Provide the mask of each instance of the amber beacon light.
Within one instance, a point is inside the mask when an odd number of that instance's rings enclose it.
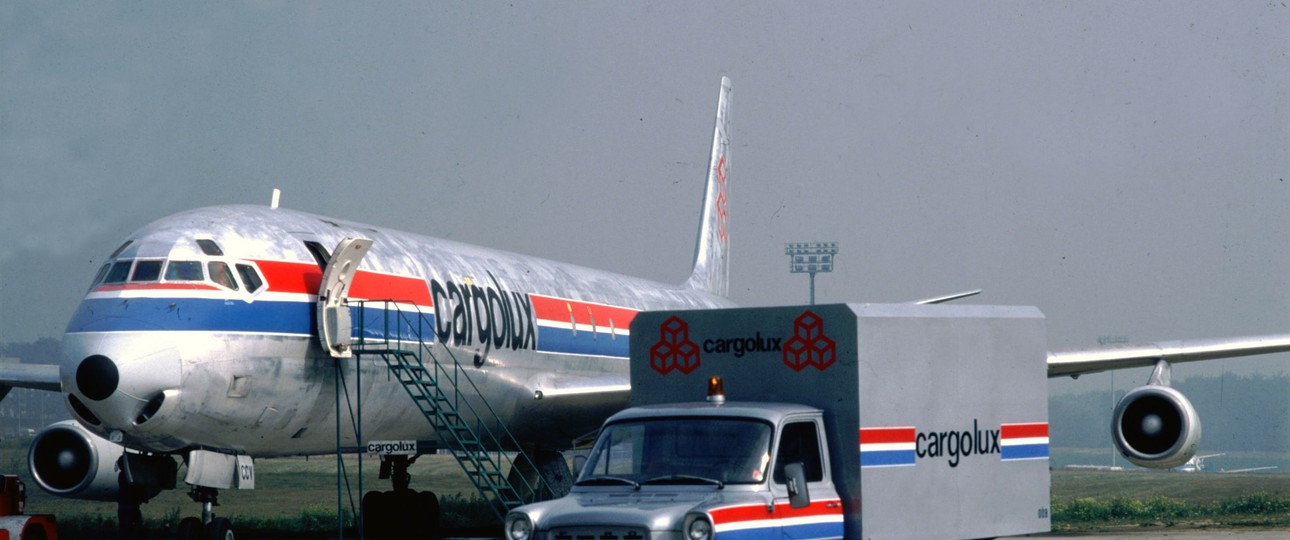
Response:
[[[708,379],[707,390],[707,401],[717,403],[725,403],[725,398],[722,377],[715,376]]]

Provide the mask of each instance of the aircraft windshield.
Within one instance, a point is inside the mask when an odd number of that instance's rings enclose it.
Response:
[[[247,292],[255,293],[265,287],[264,279],[256,267],[246,263],[237,263],[231,267],[228,263],[216,260],[207,262],[191,260],[138,260],[126,259],[105,264],[99,271],[94,280],[94,284],[116,284],[144,282],[209,282],[237,292],[243,284]]]
[[[642,484],[712,484],[717,485],[759,483],[764,480],[768,463],[772,428],[769,424],[756,420],[725,418],[668,418],[616,423],[606,427],[602,432],[578,480],[578,485],[605,485],[613,483]]]
[[[156,281],[160,279],[161,269],[164,261],[154,260],[138,261],[131,277],[131,282],[139,282]]]
[[[170,261],[166,268],[165,277],[166,281],[202,281],[204,278],[202,268],[202,264],[198,261]]]
[[[114,283],[122,283],[126,281],[129,275],[132,265],[132,261],[127,260],[114,263],[106,276],[104,282],[109,284]]]

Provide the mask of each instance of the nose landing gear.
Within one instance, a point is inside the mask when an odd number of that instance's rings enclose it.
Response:
[[[202,518],[187,517],[179,522],[177,534],[177,540],[235,540],[230,519],[215,516],[213,508],[218,505],[218,490],[213,488],[194,486],[188,496],[202,505]]]

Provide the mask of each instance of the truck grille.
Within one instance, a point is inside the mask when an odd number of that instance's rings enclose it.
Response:
[[[645,540],[647,532],[643,529],[611,527],[607,528],[595,527],[575,527],[571,528],[559,528],[551,531],[551,540]]]

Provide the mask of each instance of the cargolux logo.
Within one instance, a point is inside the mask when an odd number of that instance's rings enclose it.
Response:
[[[860,468],[914,466],[920,458],[944,458],[950,468],[957,468],[962,457],[998,455],[1001,462],[1013,462],[1049,459],[1048,422],[1004,423],[997,429],[988,429],[974,418],[970,429],[938,431],[919,431],[914,427],[863,427],[859,430]]]
[[[794,337],[790,338],[783,346],[783,363],[799,373],[808,365],[813,366],[822,371],[826,369],[836,361],[836,343],[830,338],[824,335],[822,318],[807,310],[794,321]]]
[[[683,374],[689,374],[699,366],[700,360],[700,350],[698,345],[689,339],[689,325],[678,317],[674,316],[665,321],[660,327],[660,340],[650,348],[650,364],[652,369],[661,374],[666,375],[675,369]]]

